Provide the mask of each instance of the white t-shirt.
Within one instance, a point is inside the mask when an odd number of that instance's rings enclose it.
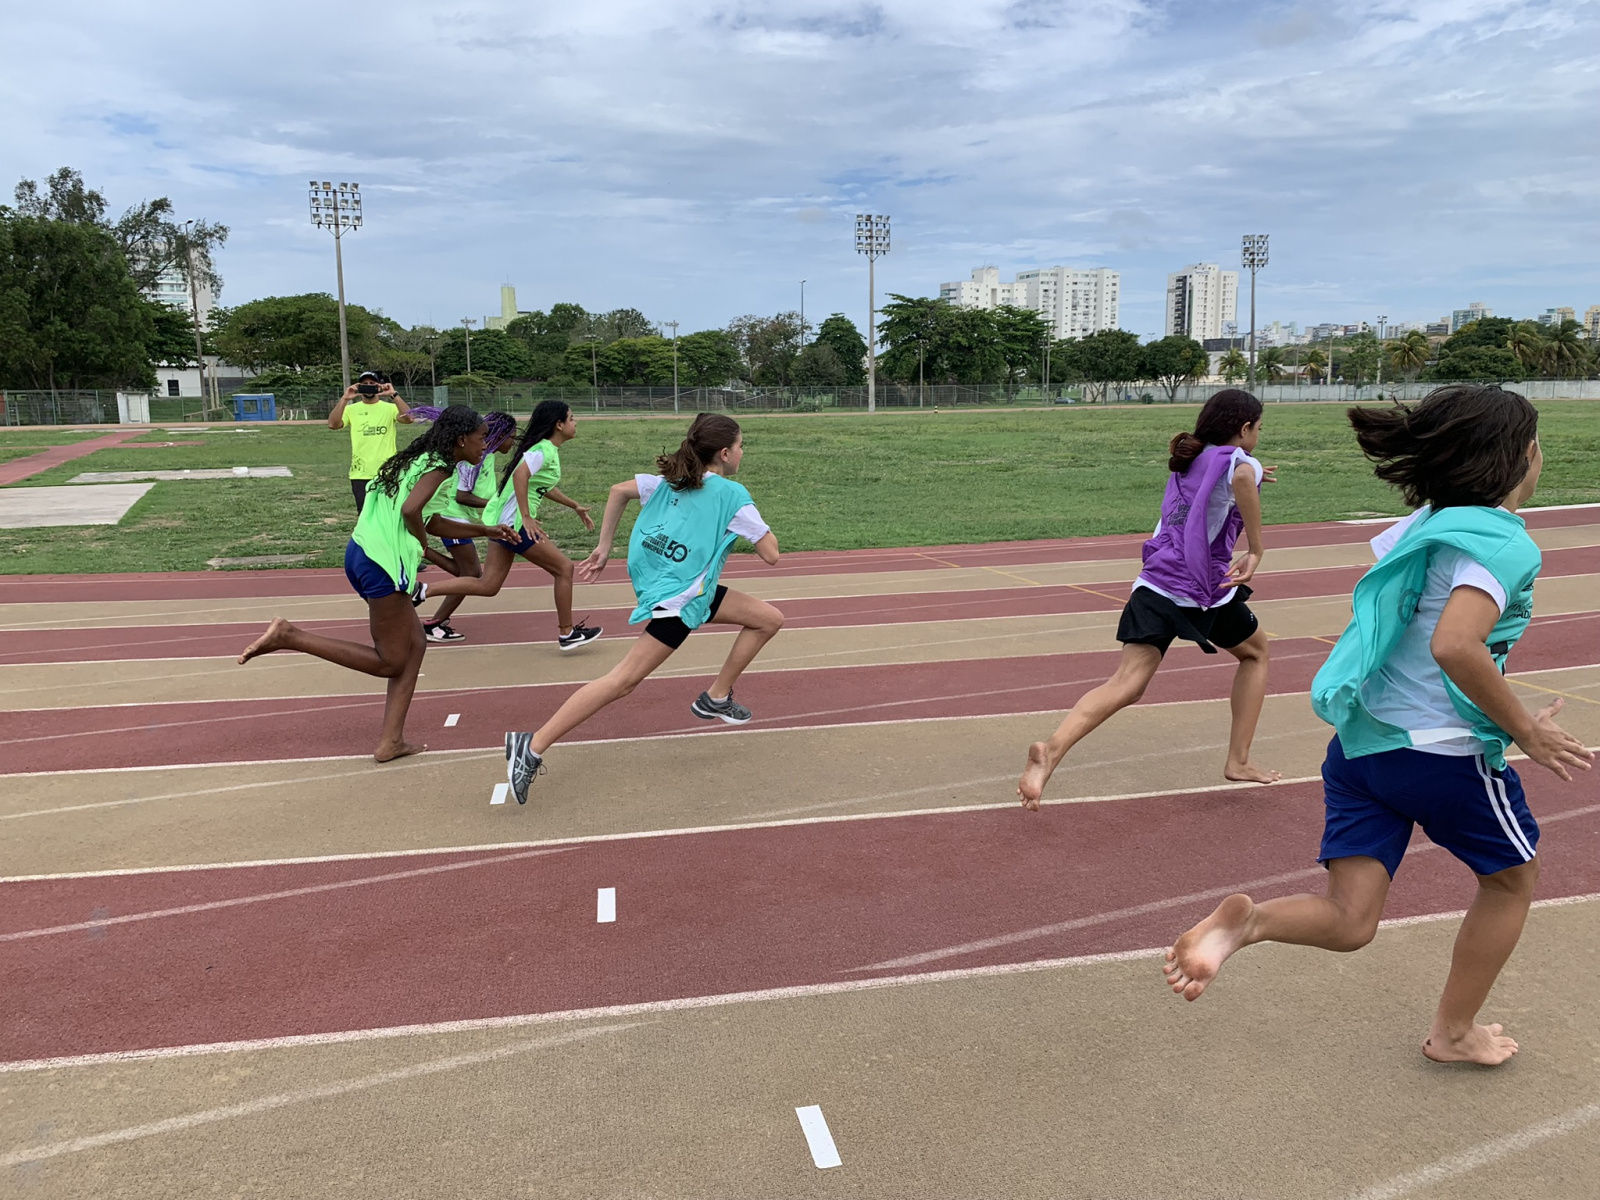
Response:
[[[1362,702],[1375,718],[1408,731],[1415,749],[1429,753],[1452,756],[1469,756],[1484,752],[1484,744],[1470,732],[1472,726],[1455,709],[1446,690],[1444,673],[1431,652],[1431,639],[1450,595],[1457,587],[1473,587],[1487,594],[1503,613],[1507,598],[1495,576],[1462,551],[1442,546],[1434,550],[1416,612],[1391,656],[1363,687]],[[1410,525],[1429,510],[1423,508],[1388,529],[1369,543],[1380,560],[1391,550]]]
[[[742,537],[754,544],[771,531],[752,502],[740,507],[729,521],[727,531]],[[688,603],[700,594],[704,577],[703,573],[682,593],[652,608],[652,616],[673,617]],[[635,478],[641,505],[647,502],[664,480],[661,475],[637,474]]]
[[[1241,463],[1249,464],[1255,474],[1258,488],[1264,477],[1264,468],[1260,462],[1241,448],[1235,447],[1223,478],[1207,499],[1206,516],[1207,544],[1215,540],[1236,504],[1232,486],[1235,473]],[[1181,607],[1196,608],[1188,598],[1177,596],[1149,582],[1141,575],[1134,582],[1133,588],[1145,587],[1165,597]],[[1233,587],[1212,605],[1202,606],[1202,610],[1224,605],[1232,600],[1237,589]],[[1152,536],[1159,534],[1161,526],[1159,522]]]
[[[514,487],[508,486],[502,506],[499,522],[515,530],[522,526],[520,510]],[[521,462],[526,464],[531,476],[542,469],[545,459],[543,452],[536,449],[531,449],[524,453]],[[530,509],[535,515],[538,507],[537,497],[530,496]]]

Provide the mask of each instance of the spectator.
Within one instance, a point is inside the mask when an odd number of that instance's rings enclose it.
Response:
[[[355,384],[348,387],[329,414],[329,428],[336,431],[345,428],[351,429],[351,462],[349,475],[358,516],[362,510],[368,485],[383,465],[396,451],[396,423],[412,423],[409,406],[377,372],[362,372]]]

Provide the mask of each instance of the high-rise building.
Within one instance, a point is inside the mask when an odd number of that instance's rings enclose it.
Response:
[[[1236,321],[1237,296],[1239,275],[1237,271],[1224,271],[1215,263],[1200,263],[1168,276],[1165,325],[1165,333],[1169,336],[1176,334],[1202,341],[1223,336],[1224,324]]]
[[[1556,307],[1547,309],[1535,318],[1540,325],[1551,327],[1558,326],[1567,321],[1573,321],[1577,320],[1575,309],[1571,307]]]
[[[483,321],[484,329],[504,330],[519,314],[516,304],[516,295],[514,286],[505,285],[500,288],[501,312],[499,316],[486,316]]]
[[[1472,302],[1467,308],[1453,310],[1450,319],[1450,330],[1452,334],[1458,331],[1466,325],[1478,320],[1494,316],[1493,312],[1480,302]]]
[[[187,274],[178,264],[168,265],[160,274],[152,286],[144,291],[147,298],[193,316],[194,310],[198,309],[199,325],[203,331],[209,327],[209,318],[215,303],[209,285],[198,281],[195,297],[191,298]]]
[[[1600,341],[1600,305],[1587,307],[1584,318],[1584,325],[1589,341]]]
[[[985,266],[972,271],[970,280],[942,283],[939,298],[957,307],[990,309],[1009,304],[1037,312],[1050,328],[1054,339],[1079,338],[1118,326],[1120,319],[1120,272],[1106,268],[1080,269],[1057,266],[1019,272],[1013,282],[1002,282],[997,267]]]

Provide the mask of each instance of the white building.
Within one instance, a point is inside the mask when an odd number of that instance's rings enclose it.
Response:
[[[1535,318],[1540,325],[1549,327],[1558,326],[1564,322],[1577,320],[1575,309],[1571,307],[1556,307],[1547,309]]]
[[[1474,302],[1464,309],[1453,310],[1450,319],[1450,333],[1457,332],[1466,325],[1481,319],[1493,316],[1493,312],[1481,302]]]
[[[1584,324],[1588,339],[1592,341],[1600,341],[1600,306],[1589,306],[1586,310],[1584,317]]]
[[[1236,321],[1237,298],[1239,274],[1235,271],[1224,271],[1215,263],[1200,263],[1168,276],[1165,327],[1166,335],[1180,334],[1198,341],[1222,337],[1224,324]]]
[[[177,263],[166,267],[144,294],[150,299],[191,316],[198,314],[198,324],[202,332],[208,329],[214,305],[214,296],[208,284],[198,281],[192,298],[187,274]],[[170,397],[188,396],[196,397],[204,394],[202,372],[198,366],[181,367],[163,363],[155,365],[158,394]],[[215,374],[219,361],[216,356],[208,355],[206,361],[211,371]]]
[[[940,284],[940,299],[957,307],[992,309],[1006,304],[1031,310],[1043,317],[1056,340],[1080,338],[1107,329],[1117,328],[1120,322],[1120,272],[1106,268],[1080,269],[1057,266],[1019,272],[1013,282],[1001,282],[998,267],[987,266],[974,269],[969,280]]]

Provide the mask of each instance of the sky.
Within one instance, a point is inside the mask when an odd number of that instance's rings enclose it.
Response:
[[[890,215],[893,249],[877,266],[878,294],[930,295],[975,267],[1106,266],[1123,272],[1122,326],[1144,336],[1160,332],[1166,275],[1196,261],[1238,268],[1241,233],[1269,233],[1271,262],[1259,277],[1259,321],[1433,320],[1474,300],[1511,317],[1600,303],[1600,0],[1204,4],[1073,0],[843,0],[581,0],[460,0],[453,5],[345,0],[122,5],[4,0],[8,69],[0,75],[0,190],[68,164],[105,193],[113,210],[163,194],[186,216],[227,223],[222,303],[334,288],[332,237],[309,224],[306,188],[312,178],[361,183],[367,225],[345,239],[347,297],[405,322],[443,325],[498,312],[500,284],[515,284],[521,310],[574,300],[594,312],[627,305],[688,331],[799,306],[803,278],[808,320],[839,310],[866,324],[866,261],[853,252],[854,213]]]

